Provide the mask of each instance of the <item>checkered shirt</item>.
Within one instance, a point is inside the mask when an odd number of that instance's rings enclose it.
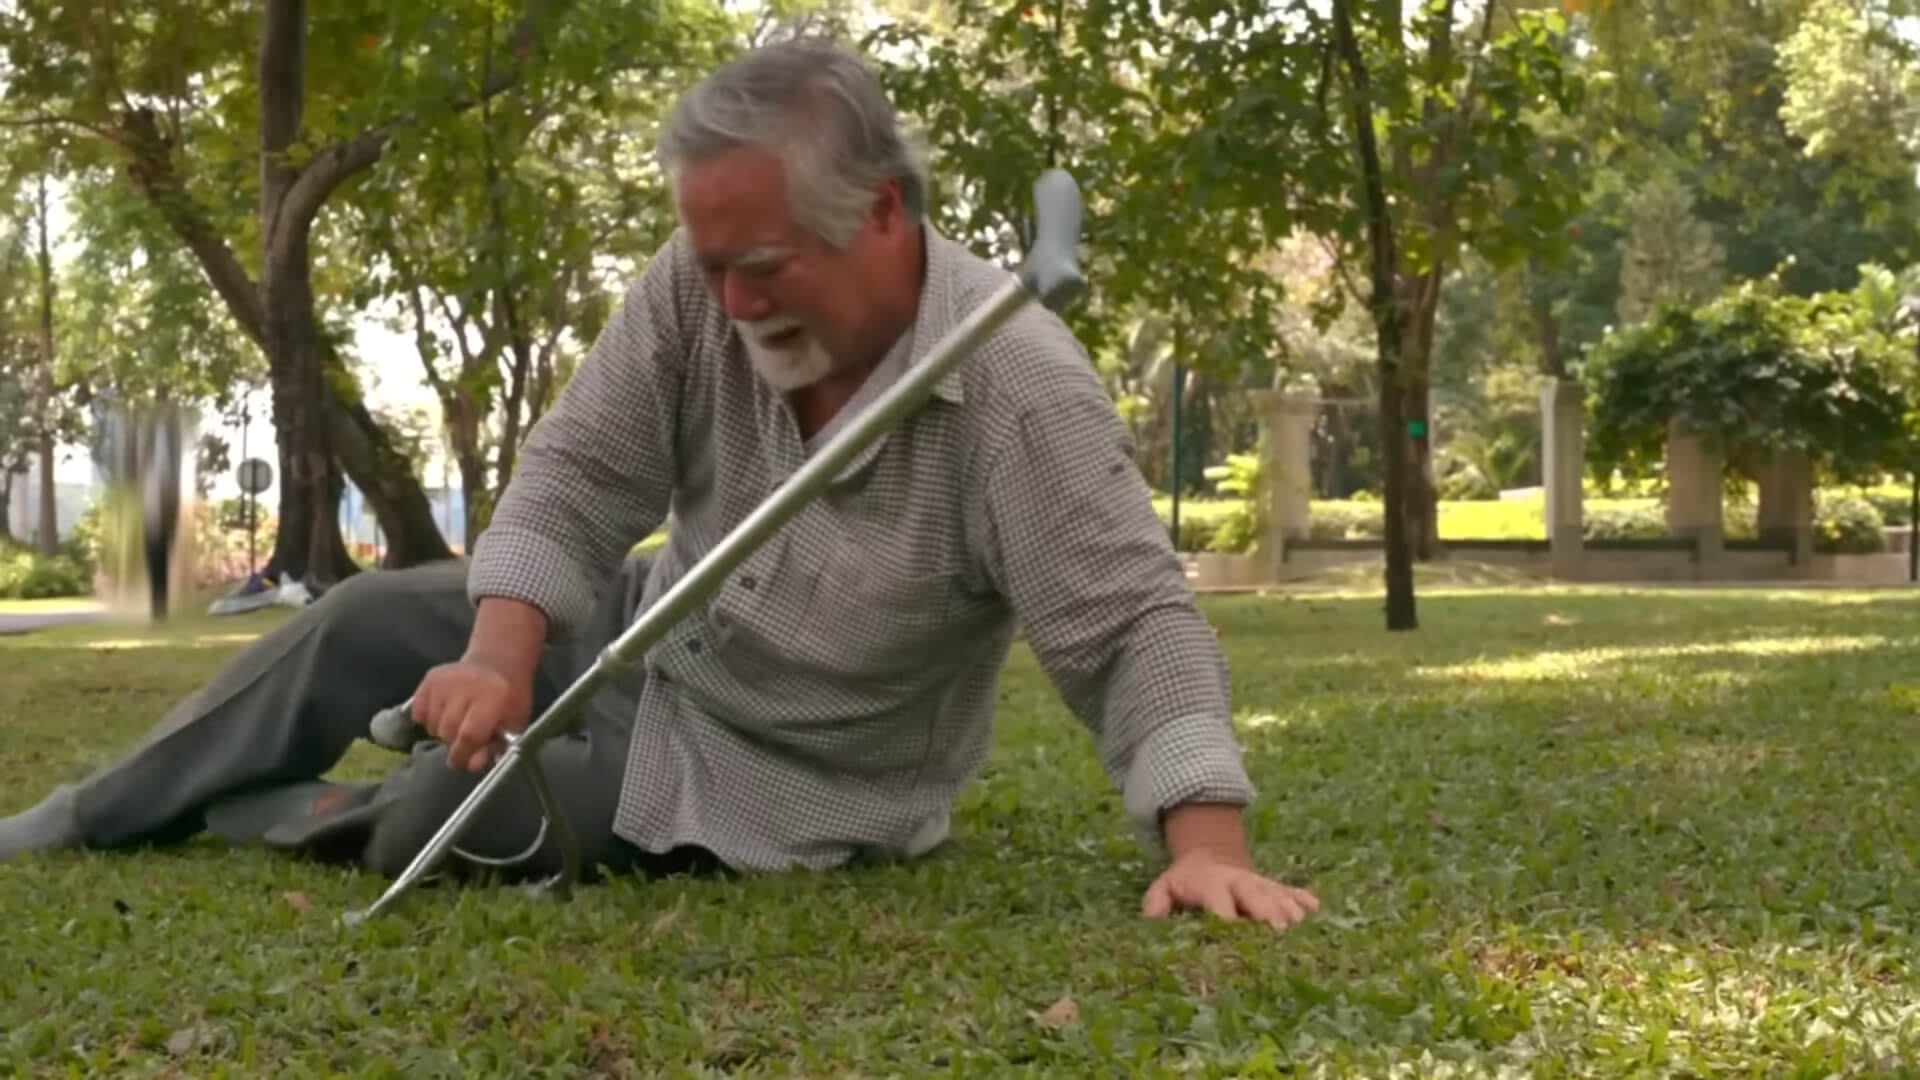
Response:
[[[989,754],[998,677],[1018,625],[1061,698],[1088,730],[1145,846],[1164,855],[1160,812],[1188,800],[1245,804],[1254,797],[1231,725],[1227,669],[1130,455],[1130,438],[1081,346],[1055,314],[1030,303],[939,382],[927,405],[855,458],[822,496],[799,512],[635,666],[638,706],[614,832],[647,850],[701,844],[738,869],[824,868],[860,857],[915,857],[945,839],[954,802]],[[469,595],[515,597],[545,612],[557,637],[580,627],[632,546],[672,516],[669,541],[653,563],[640,603],[650,604],[802,465],[807,451],[785,400],[756,377],[726,316],[707,293],[683,235],[676,235],[653,258],[551,411],[532,429],[515,474],[471,558]],[[927,273],[915,323],[899,348],[914,362],[1008,276],[929,227]]]

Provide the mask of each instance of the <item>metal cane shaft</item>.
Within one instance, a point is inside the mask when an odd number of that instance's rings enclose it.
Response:
[[[345,921],[350,924],[362,922],[395,903],[437,864],[467,825],[471,810],[478,807],[491,792],[507,779],[515,768],[522,764],[522,750],[516,741],[497,759],[475,787],[433,835],[403,872],[375,902],[362,912],[346,914]]]
[[[525,773],[552,831],[561,859],[559,874],[550,881],[557,895],[563,899],[570,896],[573,884],[578,881],[581,873],[581,864],[578,840],[535,754],[523,762]]]

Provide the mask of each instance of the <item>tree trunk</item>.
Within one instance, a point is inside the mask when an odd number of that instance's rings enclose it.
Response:
[[[1385,181],[1374,131],[1368,72],[1356,41],[1349,8],[1350,0],[1331,0],[1337,45],[1351,80],[1350,101],[1354,134],[1361,163],[1370,264],[1370,307],[1376,329],[1379,362],[1380,438],[1385,470],[1384,517],[1386,620],[1389,631],[1418,628],[1406,518],[1408,461],[1402,373],[1402,351],[1405,335],[1404,309],[1397,288],[1399,276],[1393,224],[1386,198]]]
[[[311,580],[322,587],[339,582],[359,571],[342,540],[338,520],[341,486],[332,465],[333,451],[323,367],[303,242],[298,253],[290,253],[264,281],[266,346],[279,455],[279,525],[273,549],[267,560],[267,573]]]
[[[1416,561],[1430,561],[1438,554],[1437,495],[1432,473],[1431,388],[1431,358],[1444,268],[1437,265],[1412,281],[1402,310],[1407,319],[1401,354],[1404,400],[1401,436],[1406,442],[1408,465],[1406,517],[1412,556]]]
[[[453,553],[433,513],[432,505],[406,456],[358,398],[347,400],[338,393],[330,393],[327,400],[333,451],[375,514],[387,544],[383,566],[400,568],[453,558]],[[329,350],[323,356],[329,387],[336,382],[350,382],[351,378]]]
[[[13,479],[13,474],[8,472],[4,464],[0,462],[0,540],[14,540],[11,524],[11,502]]]
[[[42,430],[37,451],[40,457],[39,484],[40,505],[37,537],[39,553],[50,557],[58,554],[59,544],[55,474],[55,454],[57,448],[51,430]]]
[[[488,522],[495,497],[487,482],[487,467],[483,456],[477,447],[459,451],[456,456],[464,495],[464,521],[463,546],[468,553],[472,552],[479,536]]]
[[[1552,298],[1547,289],[1538,255],[1529,258],[1525,281],[1530,297],[1530,307],[1544,374],[1556,380],[1568,378],[1557,319],[1553,313]]]
[[[38,182],[36,209],[38,231],[38,266],[40,274],[39,346],[41,364],[37,451],[40,462],[40,505],[38,529],[38,546],[41,554],[50,557],[57,554],[59,546],[55,477],[56,429],[54,322],[53,317],[54,283],[51,261],[46,177],[43,171]]]

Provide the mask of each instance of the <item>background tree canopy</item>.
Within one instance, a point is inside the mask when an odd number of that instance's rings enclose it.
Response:
[[[1087,198],[1084,255],[1094,289],[1069,315],[1134,435],[1141,471],[1160,492],[1210,496],[1209,468],[1248,460],[1259,430],[1246,390],[1293,388],[1334,400],[1314,430],[1316,495],[1381,499],[1395,574],[1394,620],[1412,625],[1408,562],[1435,554],[1440,498],[1486,498],[1540,481],[1538,393],[1546,380],[1581,377],[1594,386],[1596,468],[1654,474],[1667,420],[1704,425],[1742,456],[1803,443],[1837,476],[1896,467],[1912,380],[1905,336],[1867,292],[1899,291],[1920,245],[1920,79],[1909,12],[1883,0],[1585,3],[1306,3],[804,0],[743,12],[704,0],[540,0],[328,6],[151,0],[113,6],[22,0],[0,13],[0,236],[8,239],[0,333],[0,407],[15,465],[46,435],[84,440],[90,403],[167,397],[218,412],[250,385],[270,389],[281,482],[272,569],[329,580],[358,568],[338,525],[349,480],[377,515],[390,565],[435,558],[473,543],[515,467],[518,450],[674,218],[650,149],[672,98],[725,57],[782,34],[821,28],[864,47],[932,156],[934,224],[990,259],[1012,262],[1025,245],[1031,179],[1051,164],[1072,169]],[[45,182],[66,225],[41,273],[33,195]],[[465,520],[435,519],[429,458],[456,477]],[[368,394],[375,382],[424,387],[431,409],[404,416]],[[370,328],[399,335],[407,354],[365,354]]]

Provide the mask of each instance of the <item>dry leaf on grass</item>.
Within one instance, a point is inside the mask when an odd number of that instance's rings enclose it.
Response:
[[[283,892],[283,899],[297,911],[304,912],[311,910],[314,903],[308,894],[298,891]]]
[[[1065,996],[1053,1003],[1039,1017],[1040,1021],[1048,1026],[1057,1027],[1075,1023],[1079,1014],[1077,1005],[1071,996]]]

